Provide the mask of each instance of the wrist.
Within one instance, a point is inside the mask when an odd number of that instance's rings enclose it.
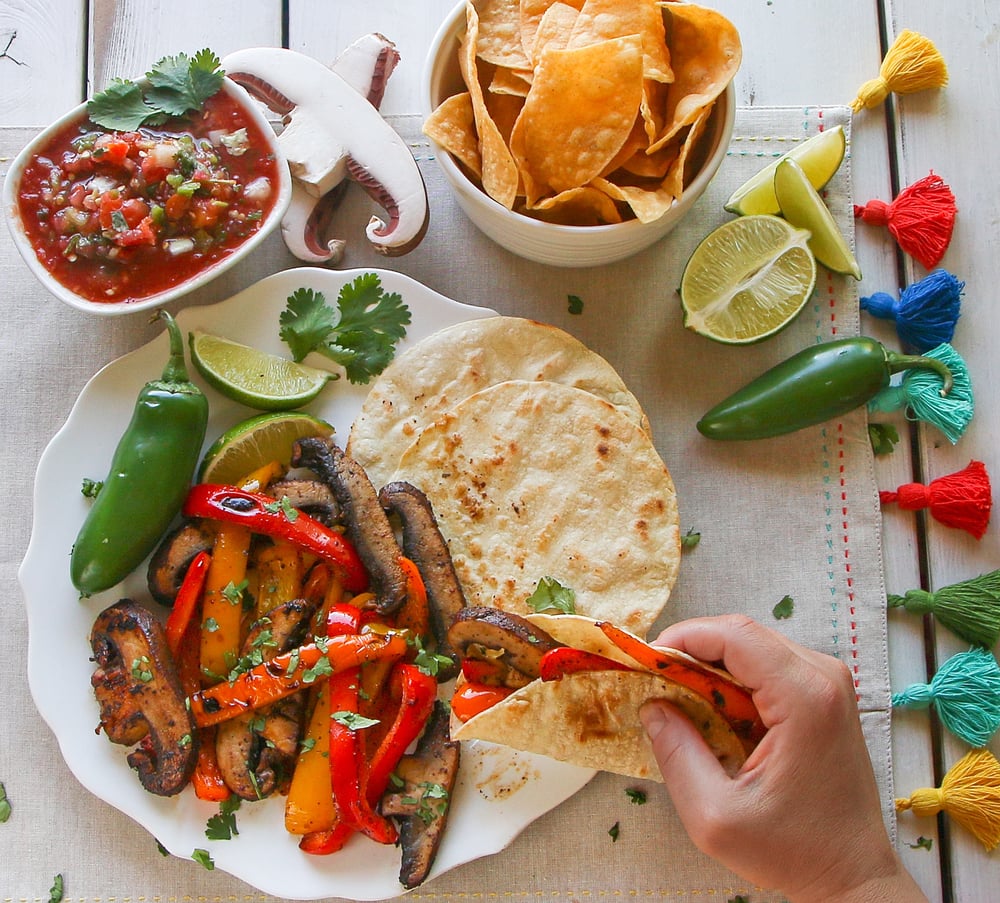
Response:
[[[894,853],[891,867],[881,873],[857,880],[840,881],[838,886],[831,884],[826,884],[822,887],[808,889],[802,893],[789,897],[789,903],[928,903],[928,899]]]

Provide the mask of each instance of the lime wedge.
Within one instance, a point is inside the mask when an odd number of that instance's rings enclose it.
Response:
[[[817,261],[836,273],[849,274],[859,281],[862,275],[856,259],[829,209],[800,166],[792,158],[780,162],[775,171],[774,180],[775,195],[779,202],[783,216],[794,226],[808,230],[811,234],[809,245]]]
[[[261,410],[287,410],[299,407],[314,399],[334,374],[298,363],[218,336],[196,331],[190,334],[189,341],[192,360],[198,371],[211,386],[227,397],[246,405]]]
[[[272,412],[258,415],[235,425],[218,438],[205,453],[199,468],[198,482],[235,484],[252,471],[273,461],[277,461],[286,467],[290,464],[293,444],[298,439],[314,436],[330,437],[335,429],[327,422],[303,412]]]
[[[808,247],[809,233],[776,216],[750,215],[731,220],[710,233],[696,248],[686,265],[679,289],[686,327],[713,340],[728,344],[749,344],[763,339],[781,330],[799,313],[812,293],[816,277],[815,259]]]
[[[842,126],[838,125],[813,136],[795,147],[763,169],[737,189],[724,205],[727,211],[741,215],[754,214],[778,214],[781,210],[774,193],[773,180],[778,164],[789,158],[794,159],[805,172],[814,188],[822,189],[839,168],[846,152],[846,137]]]

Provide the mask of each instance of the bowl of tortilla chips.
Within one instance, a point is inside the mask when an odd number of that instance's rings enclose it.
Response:
[[[692,208],[718,170],[728,150],[735,116],[734,76],[741,62],[741,43],[735,27],[718,12],[692,3],[655,0],[463,0],[442,24],[431,47],[424,73],[425,133],[435,146],[438,163],[462,210],[484,234],[521,257],[556,266],[592,266],[620,261],[652,245],[671,231]]]

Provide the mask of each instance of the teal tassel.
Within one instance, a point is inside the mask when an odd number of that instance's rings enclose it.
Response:
[[[881,390],[869,403],[869,412],[890,412],[904,408],[908,417],[926,422],[936,427],[954,444],[960,439],[974,414],[974,399],[967,366],[962,358],[951,345],[944,343],[923,355],[943,362],[952,373],[954,383],[948,394],[942,394],[943,382],[939,374],[927,369],[912,369],[905,372],[900,383]]]
[[[1000,725],[1000,667],[991,651],[981,647],[977,647],[950,657],[937,671],[929,684],[916,684],[892,696],[892,707],[925,709],[933,705],[942,723],[956,736],[975,747],[984,747]]]
[[[942,588],[934,592],[918,589],[909,590],[903,595],[888,595],[887,600],[889,608],[901,607],[915,615],[933,614],[937,621],[960,638],[969,643],[989,648],[994,647],[1000,638],[1000,569]]]

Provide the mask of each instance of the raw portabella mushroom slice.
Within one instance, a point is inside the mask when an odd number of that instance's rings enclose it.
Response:
[[[404,142],[369,101],[344,77],[310,57],[283,48],[250,48],[230,54],[221,63],[229,77],[285,119],[285,127],[277,138],[294,177],[317,204],[346,177],[358,183],[386,211],[388,223],[373,216],[365,232],[376,251],[391,256],[403,255],[417,246],[427,230],[429,215],[426,188],[414,158]],[[300,200],[294,216],[302,217]]]

